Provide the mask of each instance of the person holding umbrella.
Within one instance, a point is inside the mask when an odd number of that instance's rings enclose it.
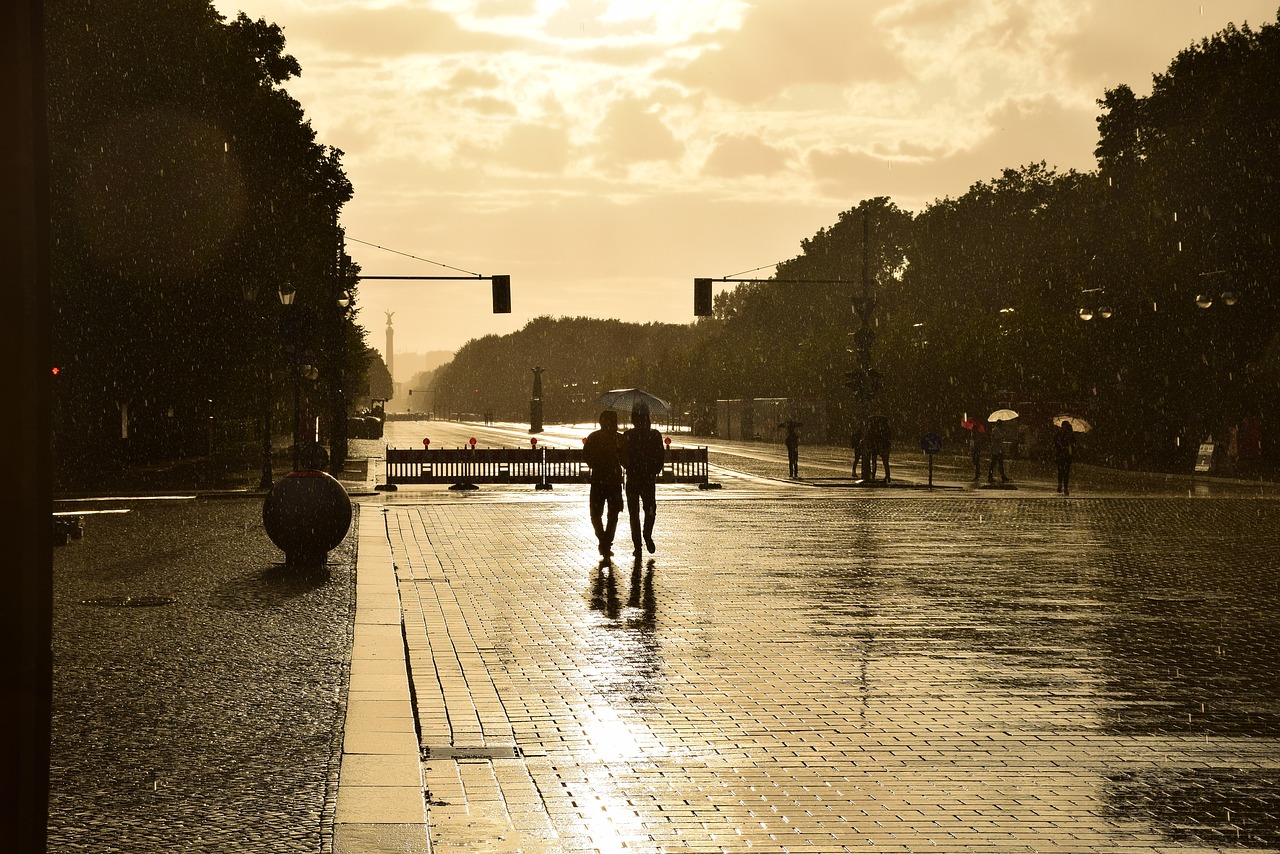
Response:
[[[657,549],[652,536],[656,517],[656,478],[661,474],[665,459],[665,447],[660,432],[651,427],[650,410],[647,402],[640,400],[634,406],[631,414],[632,426],[623,436],[625,452],[624,465],[626,473],[626,499],[633,545],[633,555],[637,558],[641,557],[641,537],[650,554]],[[644,514],[643,528],[641,524],[640,512],[643,507]]]
[[[988,420],[992,425],[989,441],[990,447],[990,461],[988,467],[988,485],[994,485],[994,471],[999,470],[1001,484],[1006,484],[1010,481],[1006,475],[1004,461],[1004,443],[1009,436],[1013,420],[1017,418],[1018,414],[1012,410],[1002,409],[992,413]]]
[[[599,552],[606,562],[612,555],[612,545],[622,504],[623,464],[625,453],[622,437],[618,432],[617,413],[607,409],[602,411],[599,418],[600,428],[588,435],[584,441],[583,458],[591,470],[590,480],[589,511],[593,527],[599,543]]]

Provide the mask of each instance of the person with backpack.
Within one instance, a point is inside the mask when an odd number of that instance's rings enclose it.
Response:
[[[623,444],[625,449],[626,499],[635,557],[641,557],[641,539],[650,554],[657,549],[652,538],[656,514],[656,479],[662,472],[665,459],[665,448],[661,433],[652,428],[649,405],[640,400],[632,409],[632,427],[623,434]],[[641,524],[641,509],[645,515]]]

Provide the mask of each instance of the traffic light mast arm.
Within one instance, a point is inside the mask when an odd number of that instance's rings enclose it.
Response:
[[[371,276],[362,274],[356,277],[360,280],[424,281],[455,281],[488,280],[492,283],[493,314],[501,314],[511,313],[510,275],[501,274],[488,276],[476,274],[464,276]]]
[[[713,315],[712,282],[748,283],[810,284],[824,285],[829,284],[854,284],[848,279],[787,279],[767,278],[706,277],[694,279],[694,315],[700,317]]]

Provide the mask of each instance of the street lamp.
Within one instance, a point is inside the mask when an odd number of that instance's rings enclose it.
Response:
[[[546,369],[540,366],[536,366],[531,369],[534,375],[530,407],[530,428],[529,432],[535,434],[543,431],[543,388],[542,374]]]

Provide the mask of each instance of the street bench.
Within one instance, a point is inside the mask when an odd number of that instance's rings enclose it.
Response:
[[[388,449],[386,453],[386,480],[388,485],[440,484],[467,485],[492,484],[535,484],[542,488],[549,488],[551,484],[590,483],[590,468],[585,462],[582,449],[555,448],[503,449]],[[708,464],[707,447],[665,449],[663,470],[656,482],[663,484],[708,484]]]

